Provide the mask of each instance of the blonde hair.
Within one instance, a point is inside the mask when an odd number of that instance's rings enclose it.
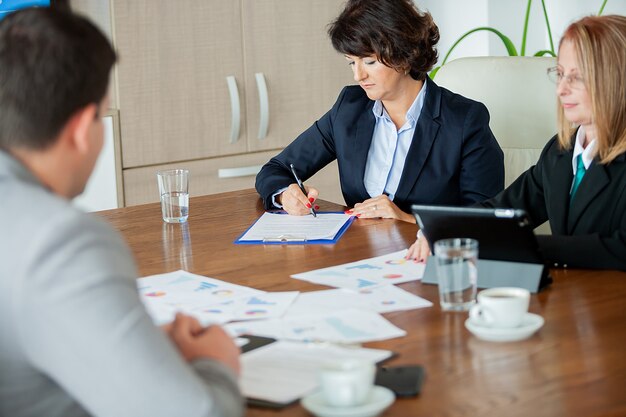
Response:
[[[607,164],[626,151],[626,17],[617,15],[585,17],[571,24],[566,30],[560,42],[559,47],[566,41],[571,41],[578,56],[578,63],[584,79],[585,87],[590,95],[592,107],[592,120],[595,126],[597,137],[596,155],[602,164]],[[562,149],[570,149],[572,145],[571,137],[576,128],[565,118],[563,108],[559,106],[557,111],[559,124],[558,140]]]

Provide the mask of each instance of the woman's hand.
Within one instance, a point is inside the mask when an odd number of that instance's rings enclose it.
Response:
[[[412,223],[416,223],[415,218],[411,215],[402,211],[390,200],[388,196],[383,194],[383,195],[368,199],[361,203],[357,203],[354,208],[345,212],[348,214],[354,215],[360,218],[387,218],[396,219]]]
[[[420,262],[426,262],[427,257],[431,254],[428,242],[422,233],[418,233],[418,238],[411,246],[408,250],[406,257],[406,259],[413,260]]]
[[[304,187],[307,191],[307,195],[305,196],[297,184],[292,184],[284,191],[277,198],[278,203],[282,205],[284,210],[291,215],[306,215],[310,213],[310,210],[319,194],[318,190],[312,187]],[[317,209],[320,207],[316,206],[313,208]]]

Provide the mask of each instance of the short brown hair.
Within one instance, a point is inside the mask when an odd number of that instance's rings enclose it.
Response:
[[[435,46],[439,40],[439,30],[428,12],[421,12],[411,0],[348,0],[344,9],[335,21],[331,23],[328,30],[333,46],[338,52],[359,57],[374,55],[384,64],[401,72],[408,71],[415,80],[424,80],[437,61],[438,54]]]
[[[110,71],[116,60],[116,54],[105,36],[87,19],[72,13],[66,8],[30,8],[17,11],[6,16],[0,23],[0,149],[22,149],[42,150],[53,144],[62,128],[76,111],[92,103],[99,105],[107,92]]]
[[[604,16],[589,16],[572,23],[566,30],[559,45],[566,41],[572,42],[578,56],[578,64],[584,80],[585,87],[590,95],[592,107],[592,120],[596,128],[597,154],[600,163],[607,164],[626,151],[626,46],[626,17],[618,15],[608,15]],[[565,118],[563,109],[560,105],[558,109],[559,129],[559,143],[563,149],[570,149],[572,145],[571,137],[576,127],[572,127],[570,122]]]

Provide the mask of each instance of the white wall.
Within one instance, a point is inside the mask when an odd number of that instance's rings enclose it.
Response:
[[[520,54],[524,19],[528,0],[414,0],[419,8],[430,11],[440,30],[441,38],[438,48],[441,61],[454,42],[467,31],[480,26],[490,26],[500,31],[510,38]],[[555,49],[563,32],[569,23],[583,16],[597,13],[602,5],[602,0],[545,0],[547,12],[549,17]],[[487,32],[479,32],[469,36],[455,49],[449,59],[467,56],[506,55],[506,50],[497,36]],[[550,48],[540,0],[532,1],[526,49],[526,55],[531,55],[540,50]],[[626,15],[626,0],[609,0],[603,14],[617,14]]]
[[[73,203],[80,208],[86,211],[95,211],[118,208],[115,158],[114,145],[114,125],[112,116],[106,116],[103,118],[104,128],[104,144],[93,171],[83,193],[74,199]]]

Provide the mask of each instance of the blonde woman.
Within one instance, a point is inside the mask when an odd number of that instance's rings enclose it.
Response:
[[[538,162],[496,197],[479,204],[484,207],[499,208],[510,207],[524,209],[536,226],[548,220],[554,235],[538,237],[540,247],[546,260],[555,266],[626,270],[626,46],[626,17],[615,15],[596,17],[586,17],[569,25],[559,45],[558,65],[547,72],[557,85],[559,132],[545,147]],[[430,253],[427,240],[421,236],[410,248],[408,257],[421,261]]]

